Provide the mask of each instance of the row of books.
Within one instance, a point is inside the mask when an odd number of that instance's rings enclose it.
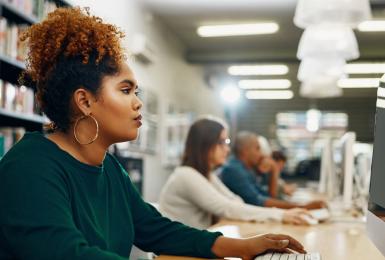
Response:
[[[9,127],[1,127],[0,130],[0,159],[14,144],[22,138],[26,131],[25,128],[19,127],[15,128]]]
[[[11,5],[24,14],[38,19],[39,20],[40,20],[47,16],[48,13],[56,9],[57,7],[56,3],[52,1],[46,0],[3,0],[6,2]]]
[[[34,91],[31,89],[24,86],[19,87],[7,82],[0,79],[0,107],[10,111],[18,112],[26,114],[32,114],[37,113],[37,110],[35,104]]]
[[[4,17],[0,17],[0,54],[5,55],[13,59],[16,59],[24,62],[27,54],[27,46],[26,42],[19,41],[19,38],[22,33],[29,25],[23,24],[15,24],[8,20]]]

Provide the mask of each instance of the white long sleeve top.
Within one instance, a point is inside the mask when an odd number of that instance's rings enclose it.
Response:
[[[159,206],[160,211],[166,216],[172,219],[196,228],[205,229],[212,225],[212,215],[232,219],[250,221],[282,220],[284,210],[273,208],[267,208],[255,206],[244,203],[242,199],[230,191],[215,174],[211,173],[209,179],[206,178],[192,167],[185,166],[177,167],[169,178],[160,195]]]

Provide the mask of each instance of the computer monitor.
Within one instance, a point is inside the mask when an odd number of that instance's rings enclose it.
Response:
[[[353,195],[353,180],[355,168],[354,167],[354,159],[353,146],[357,137],[354,132],[347,132],[338,140],[333,143],[331,139],[326,139],[324,145],[321,158],[321,168],[319,188],[319,192],[326,194],[328,199],[333,201],[336,205],[338,201],[338,208],[345,209],[349,209],[352,207]]]
[[[380,81],[380,86],[378,87],[377,96],[374,137],[373,154],[369,194],[369,202],[367,214],[367,229],[368,235],[373,242],[382,254],[385,256],[385,178],[385,160],[384,156],[385,152],[385,78],[384,75]]]
[[[336,171],[335,164],[333,158],[333,154],[332,139],[327,137],[324,141],[322,151],[321,157],[320,178],[319,182],[318,191],[325,194],[329,200],[334,198],[336,193],[335,190],[336,190],[334,186],[336,182],[335,180],[336,176]]]
[[[343,182],[343,191],[342,195],[343,201],[343,205],[345,209],[351,209],[353,202],[353,179],[355,170],[354,165],[354,159],[353,146],[355,142],[356,138],[356,134],[353,132],[347,132],[342,136],[341,141],[341,147],[342,159],[341,166]]]

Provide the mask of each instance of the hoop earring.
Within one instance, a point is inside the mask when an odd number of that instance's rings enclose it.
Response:
[[[98,137],[99,130],[99,126],[97,120],[90,114],[88,115],[84,115],[77,119],[75,123],[73,133],[76,140],[79,144],[84,145],[88,145],[94,142]],[[91,141],[84,143],[80,142],[77,135],[76,130],[78,124],[80,120],[87,118],[88,117],[90,117],[95,122],[96,128],[96,133],[94,137]]]

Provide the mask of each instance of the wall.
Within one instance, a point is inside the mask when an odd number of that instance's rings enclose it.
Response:
[[[159,19],[143,9],[140,5],[138,0],[116,0],[104,1],[82,0],[75,0],[71,1],[74,5],[90,7],[91,13],[100,16],[106,21],[115,24],[125,31],[126,37],[124,44],[130,46],[130,38],[137,32],[144,33],[149,41],[156,55],[156,59],[154,63],[149,65],[145,65],[130,59],[129,64],[134,71],[139,83],[140,87],[153,90],[159,96],[159,109],[160,115],[158,137],[158,141],[161,138],[168,104],[172,104],[176,107],[185,111],[189,111],[193,112],[197,115],[204,114],[212,114],[223,117],[223,110],[215,92],[209,89],[203,79],[203,71],[201,67],[188,64],[183,60],[183,46],[175,36],[163,24]],[[157,201],[158,196],[161,189],[171,170],[162,167],[160,154],[162,149],[159,144],[158,152],[154,155],[144,155],[144,183],[143,192],[144,198],[150,201]]]
[[[307,99],[296,97],[290,100],[273,100],[268,101],[264,100],[251,100],[245,101],[243,105],[237,110],[238,129],[253,131],[270,138],[275,138],[275,132],[273,132],[277,113],[288,111],[305,111],[309,109],[312,104],[315,104],[317,109],[324,111],[340,111],[348,114],[348,130],[356,132],[357,140],[363,142],[373,142],[373,134],[376,106],[376,97],[374,92],[373,97],[360,97],[342,98],[320,99],[315,102]]]

